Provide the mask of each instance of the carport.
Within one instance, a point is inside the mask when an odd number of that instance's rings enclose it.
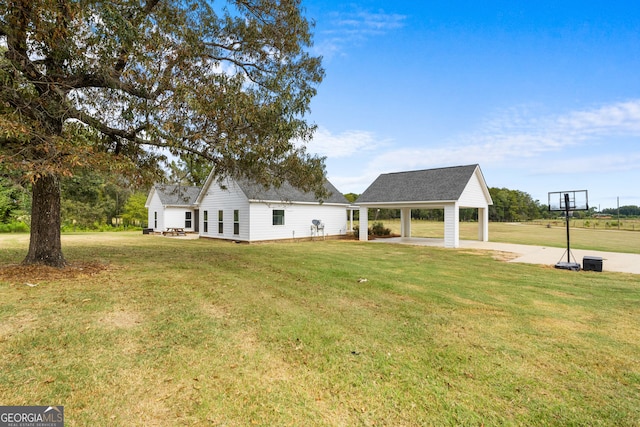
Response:
[[[355,203],[360,206],[360,224],[368,224],[368,208],[401,209],[401,238],[411,239],[411,209],[444,209],[444,246],[448,248],[459,248],[459,208],[478,208],[478,241],[488,241],[488,206],[493,204],[490,194],[479,165],[471,165],[412,171],[382,174],[368,187]],[[359,240],[364,241],[368,240],[367,227],[359,228]]]

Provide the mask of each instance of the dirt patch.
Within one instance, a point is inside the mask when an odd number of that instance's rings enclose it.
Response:
[[[515,259],[520,257],[521,255],[511,252],[492,250],[475,249],[473,250],[460,250],[460,253],[478,255],[490,255],[494,259],[498,261],[503,261],[507,262]]]
[[[228,316],[227,308],[210,303],[202,304],[202,310],[206,315],[210,316],[215,319],[222,319]]]
[[[109,268],[109,266],[98,262],[74,262],[63,268],[58,268],[41,265],[23,265],[19,264],[0,266],[0,281],[12,283],[26,283],[35,284],[40,281],[45,281],[69,279],[73,279],[81,277],[93,276]]]
[[[31,329],[36,322],[37,318],[33,314],[27,313],[19,313],[18,315],[14,315],[7,318],[3,320],[0,324],[0,341],[8,337],[25,331]]]
[[[105,326],[115,328],[130,328],[134,327],[142,322],[142,317],[139,312],[132,311],[122,310],[108,313],[100,319],[99,318],[99,323]]]
[[[589,330],[587,324],[581,322],[568,319],[555,318],[551,317],[546,317],[536,320],[534,323],[536,330],[545,331],[559,331],[563,334],[574,334],[582,332],[588,332]]]
[[[491,255],[493,259],[500,261],[505,261],[507,262],[515,259],[520,257],[520,254],[515,253],[511,252],[497,251],[490,251]]]

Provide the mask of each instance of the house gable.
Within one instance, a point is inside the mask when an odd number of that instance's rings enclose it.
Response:
[[[225,179],[221,181],[208,179],[199,196],[197,202],[200,212],[200,235],[204,237],[246,241],[250,240],[250,202],[233,179]]]
[[[154,185],[150,190],[147,198],[145,203],[145,207],[148,208],[154,203],[154,199],[157,199],[158,204],[161,204],[159,199],[160,198],[156,197],[157,192]]]
[[[155,231],[161,231],[165,229],[164,224],[164,208],[155,188],[154,186],[150,191],[146,202],[145,206],[148,210],[148,218],[147,225]]]
[[[481,171],[478,166],[467,183],[458,201],[460,206],[460,207],[473,208],[482,208],[493,204],[489,191]]]

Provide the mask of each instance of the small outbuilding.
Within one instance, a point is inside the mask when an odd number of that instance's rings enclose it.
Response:
[[[198,232],[198,210],[195,204],[197,197],[200,192],[200,187],[175,185],[155,184],[150,191],[145,206],[148,210],[148,227],[152,229],[156,232],[164,232],[171,228],[180,228],[187,232]]]
[[[411,209],[444,209],[444,246],[450,248],[459,248],[459,208],[478,208],[478,241],[488,241],[488,206],[493,204],[490,194],[479,165],[471,165],[412,171],[382,174],[375,180],[355,202],[360,208],[360,224],[368,224],[368,208],[401,209],[401,236],[407,239],[411,237]],[[364,241],[368,240],[367,227],[359,227],[359,238]]]

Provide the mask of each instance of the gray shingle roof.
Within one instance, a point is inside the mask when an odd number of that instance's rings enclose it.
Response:
[[[184,186],[174,185],[156,184],[154,187],[160,199],[163,206],[190,206],[194,204],[200,192],[200,187]]]
[[[286,182],[278,188],[273,187],[266,189],[261,185],[249,181],[245,179],[238,179],[236,181],[248,199],[252,200],[271,201],[304,202],[317,203],[318,201],[313,192],[304,192]],[[327,180],[325,180],[325,188],[330,195],[322,201],[326,203],[349,204],[349,201]]]
[[[478,165],[471,165],[412,171],[383,174],[376,179],[354,203],[365,203],[420,202],[430,202],[458,200],[472,176]]]

